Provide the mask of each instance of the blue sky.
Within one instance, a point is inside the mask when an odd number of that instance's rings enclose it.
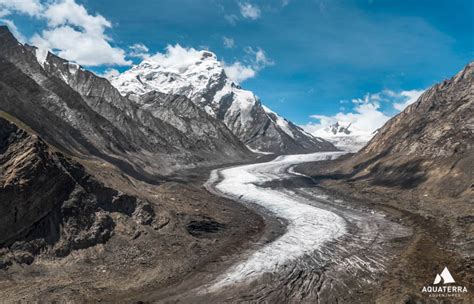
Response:
[[[167,45],[179,44],[184,47],[207,48],[228,64],[238,62],[254,69],[256,75],[242,82],[243,87],[254,91],[269,107],[299,124],[317,123],[320,118],[347,117],[360,113],[360,104],[376,104],[377,111],[388,117],[398,112],[395,103],[403,103],[431,85],[453,75],[474,58],[474,9],[472,0],[430,1],[426,0],[412,1],[378,0],[351,1],[327,0],[220,1],[216,0],[147,0],[141,1],[119,0],[64,0],[52,1],[30,0],[0,0],[0,19],[15,29],[25,42],[50,43],[46,40],[55,38],[43,34],[43,30],[61,25],[61,21],[46,17],[44,12],[52,2],[72,2],[83,7],[87,15],[95,19],[77,19],[75,23],[71,21],[75,16],[69,16],[71,29],[84,32],[102,31],[106,41],[104,56],[119,64],[89,64],[89,68],[100,73],[111,67],[123,72],[130,62],[138,62],[140,58],[128,56],[131,46],[138,43],[146,46],[150,53],[162,52]],[[256,64],[254,56],[258,50],[266,56],[263,64]],[[87,30],[81,29],[81,22],[93,24]],[[77,56],[73,51],[63,50],[69,56]]]

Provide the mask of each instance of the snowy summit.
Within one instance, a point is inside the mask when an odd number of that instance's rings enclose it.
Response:
[[[314,137],[297,126],[261,104],[258,98],[253,92],[243,89],[226,75],[223,63],[219,61],[214,53],[207,51],[200,51],[193,49],[185,49],[179,46],[170,46],[165,54],[159,54],[145,58],[142,62],[121,74],[111,77],[110,82],[124,95],[130,94],[140,95],[153,91],[186,96],[212,116],[223,121],[231,131],[251,149],[258,152],[285,154],[335,150],[334,146],[325,140]]]

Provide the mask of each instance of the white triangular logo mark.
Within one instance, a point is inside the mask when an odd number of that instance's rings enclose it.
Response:
[[[444,284],[455,283],[455,281],[449,271],[447,267],[445,267],[439,276],[439,274],[436,275],[433,285],[434,284],[439,284],[441,281],[442,279],[443,283]]]

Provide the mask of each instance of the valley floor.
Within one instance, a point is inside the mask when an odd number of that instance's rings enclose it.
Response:
[[[88,165],[97,177],[115,187],[126,190],[155,204],[159,226],[135,229],[129,219],[118,215],[113,219],[118,223],[114,236],[105,244],[78,251],[63,259],[37,259],[30,267],[14,265],[0,275],[0,290],[3,301],[66,301],[70,302],[177,303],[372,303],[413,303],[426,300],[420,294],[421,286],[431,284],[435,275],[446,265],[460,282],[472,282],[472,264],[467,249],[449,249],[452,230],[445,223],[386,202],[394,196],[383,196],[379,193],[350,188],[349,184],[331,180],[325,182],[300,174],[318,171],[323,173],[333,161],[323,161],[339,156],[339,153],[318,153],[313,155],[283,156],[270,161],[212,170],[211,177],[203,187],[212,168],[190,171],[158,186],[153,186],[130,179],[113,170]]]
[[[211,281],[176,291],[174,295],[162,300],[163,302],[198,303],[259,303],[263,302],[274,303],[360,303],[371,302],[379,290],[378,281],[388,273],[393,256],[400,253],[410,238],[411,229],[389,220],[383,214],[347,201],[335,199],[314,187],[311,180],[292,171],[294,165],[308,161],[330,159],[341,154],[333,153],[282,156],[270,162],[233,167],[214,171],[207,185],[214,191],[224,196],[233,198],[248,206],[268,218],[277,218],[286,228],[282,234],[272,242],[260,242],[241,256],[236,262],[223,273],[217,273]]]
[[[190,175],[155,186],[133,180],[112,168],[92,163],[87,165],[95,176],[112,186],[145,199],[154,205],[158,225],[153,227],[138,225],[129,217],[118,214],[112,214],[116,223],[114,234],[108,242],[85,249],[73,251],[70,255],[64,258],[52,258],[42,254],[36,257],[32,265],[14,264],[7,269],[0,270],[0,303],[10,303],[19,301],[31,303],[40,300],[45,303],[58,302],[76,303],[119,302],[127,303],[138,301],[148,294],[152,296],[154,291],[173,290],[169,288],[191,275],[205,274],[223,271],[225,265],[222,261],[230,258],[231,254],[238,254],[262,238],[264,223],[261,217],[245,207],[230,200],[210,194],[202,186],[209,174],[209,170],[196,171]]]
[[[314,162],[299,166],[295,170],[300,173],[312,177],[315,186],[331,196],[344,200],[350,200],[354,203],[383,213],[391,220],[413,229],[413,234],[403,249],[390,266],[390,270],[380,283],[380,289],[376,297],[377,301],[383,303],[423,303],[431,301],[449,301],[445,303],[471,303],[474,299],[474,245],[473,241],[474,229],[474,222],[472,214],[472,207],[473,201],[465,198],[437,197],[431,193],[422,192],[415,188],[402,189],[397,187],[376,186],[365,180],[351,180],[334,174],[339,163],[343,159],[329,162]],[[459,286],[466,286],[469,292],[452,298],[442,298],[434,299],[421,292],[423,287],[432,285],[435,276],[442,271],[447,266]]]

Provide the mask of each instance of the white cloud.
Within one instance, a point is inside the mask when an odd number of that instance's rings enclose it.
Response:
[[[175,45],[168,45],[164,54],[159,52],[147,58],[147,60],[157,63],[163,67],[169,69],[173,69],[179,71],[193,65],[203,57],[203,51],[199,51],[193,48],[187,48],[177,44]],[[211,53],[208,53],[213,55],[214,57],[215,55]]]
[[[240,12],[243,17],[247,19],[255,20],[261,17],[261,11],[258,6],[252,4],[248,2],[244,3],[239,3]]]
[[[83,5],[77,3],[73,0],[60,0],[44,1],[43,4],[38,0],[0,0],[0,8],[3,15],[14,13],[25,14],[46,21],[48,27],[40,33],[36,33],[31,39],[31,43],[41,48],[49,49],[60,56],[68,60],[76,62],[83,65],[93,66],[102,65],[128,65],[132,62],[125,59],[126,53],[120,48],[111,45],[112,39],[105,34],[106,30],[112,27],[111,22],[101,15],[90,15]],[[14,32],[16,28],[12,22],[7,20],[3,20]]]
[[[227,20],[228,23],[232,25],[236,25],[238,20],[239,20],[239,17],[237,15],[233,14],[227,14],[223,17]]]
[[[268,57],[263,49],[259,47],[255,50],[251,47],[246,47],[245,50],[246,53],[253,57],[251,60],[253,62],[253,66],[258,70],[260,70],[268,66],[274,65],[274,61],[269,58]]]
[[[137,43],[129,47],[130,52],[129,52],[128,56],[133,57],[141,58],[144,59],[149,57],[150,56],[148,47],[144,46],[146,45],[139,43]]]
[[[39,0],[0,0],[0,8],[2,11],[3,16],[7,15],[13,12],[15,12],[29,15],[30,16],[36,16],[40,14],[43,8]]]
[[[20,32],[15,24],[11,19],[4,18],[14,13],[25,14],[31,16],[39,16],[43,8],[39,0],[0,0],[0,22],[8,26],[10,30],[13,34],[20,42],[25,43],[27,40]]]
[[[240,62],[237,61],[230,65],[226,65],[224,66],[224,70],[226,74],[233,82],[237,83],[241,83],[247,79],[255,77],[257,72],[255,71],[253,67],[244,65]]]
[[[263,49],[260,48],[254,49],[250,47],[246,47],[244,50],[250,58],[247,58],[247,64],[237,61],[229,65],[229,64],[224,63],[224,70],[227,76],[233,81],[237,83],[241,83],[246,80],[255,77],[257,73],[266,67],[275,64],[266,54]]]
[[[353,128],[363,133],[372,133],[382,126],[390,117],[382,112],[380,109],[380,105],[374,101],[370,100],[365,103],[360,104],[355,107],[353,112],[346,113],[340,112],[333,116],[317,115],[310,116],[320,122],[316,123],[311,123],[303,127],[307,130],[307,131],[313,133],[328,126],[337,122],[351,123]]]
[[[411,90],[407,91],[403,91],[399,93],[399,96],[406,100],[399,102],[393,104],[394,108],[399,111],[403,111],[406,107],[417,101],[419,97],[423,94],[424,90]]]
[[[227,37],[224,36],[223,39],[223,43],[225,48],[233,48],[235,46],[235,42],[233,38]]]
[[[100,15],[93,16],[88,13],[84,6],[78,4],[73,0],[62,0],[49,5],[44,12],[44,16],[47,20],[49,27],[55,27],[68,24],[82,28],[86,32],[102,36],[105,28],[111,28],[111,23],[102,16]]]
[[[313,133],[337,122],[350,123],[354,129],[367,134],[372,133],[385,124],[391,117],[381,110],[381,103],[386,104],[396,110],[401,111],[407,106],[417,100],[424,90],[413,90],[396,92],[389,90],[384,90],[380,92],[372,94],[367,94],[362,98],[354,98],[351,101],[355,106],[352,112],[340,112],[332,116],[318,115],[313,115],[310,117],[319,121],[315,123],[311,122],[303,127],[308,132]],[[348,101],[341,102],[345,104]]]
[[[69,26],[62,26],[42,31],[41,35],[35,34],[31,40],[33,44],[41,48],[48,49],[52,49],[59,56],[68,60],[76,62],[82,65],[90,66],[107,65],[128,65],[132,62],[125,59],[125,51],[119,48],[113,48],[103,36],[77,30]]]

